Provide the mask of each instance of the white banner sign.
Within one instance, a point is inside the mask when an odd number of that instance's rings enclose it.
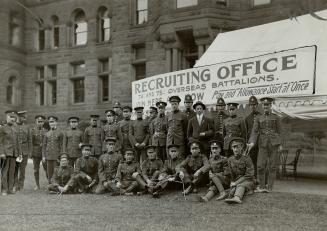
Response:
[[[301,96],[314,94],[315,74],[315,62],[316,46],[310,46],[268,54],[260,56],[195,68],[162,74],[132,82],[132,103],[133,107],[140,106],[147,108],[154,105],[158,100],[168,101],[169,96],[178,95],[183,101],[186,94],[191,94],[194,101],[201,101],[205,104],[209,105],[216,104],[217,98],[222,97],[228,102],[235,102],[246,101],[252,94],[260,98],[266,96]]]

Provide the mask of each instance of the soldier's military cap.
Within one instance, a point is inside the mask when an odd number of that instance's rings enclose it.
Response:
[[[93,114],[89,116],[91,117],[89,118],[99,118],[100,116],[95,114]]]
[[[177,103],[181,102],[181,100],[179,96],[172,96],[169,98],[169,102],[179,102]]]
[[[216,106],[226,106],[226,104],[223,98],[219,98],[218,97]]]
[[[126,110],[126,109],[130,111],[131,112],[132,112],[132,108],[129,106],[124,106],[123,105],[122,110]]]
[[[193,106],[194,110],[196,107],[196,106],[201,105],[204,111],[206,108],[206,107],[201,101],[197,101]]]
[[[69,117],[68,120],[69,121],[73,121],[71,120],[75,121],[79,121],[80,120],[79,117],[75,116],[71,116],[73,117]]]
[[[106,137],[105,140],[105,142],[116,142],[117,141],[115,137]]]
[[[4,114],[17,115],[17,111],[13,110],[8,110],[4,112],[6,113]]]
[[[48,121],[58,121],[58,117],[54,116],[48,116]]]
[[[158,112],[158,109],[156,107],[152,106],[150,108],[150,112],[152,110],[153,111]]]
[[[121,105],[119,101],[115,101],[117,102],[114,102],[113,108],[121,108]]]
[[[92,148],[94,146],[92,144],[86,143],[82,143],[81,148],[82,150],[84,147],[88,147]]]
[[[156,103],[156,106],[159,108],[168,106],[167,105],[167,103],[162,101],[160,101]]]
[[[168,148],[169,149],[174,148],[178,148],[181,146],[176,144],[175,144],[172,144],[168,145],[167,149]]]
[[[124,153],[128,152],[127,151],[135,153],[135,150],[133,148],[127,147],[129,148],[125,148]]]
[[[255,96],[251,96],[249,99],[249,105],[254,105],[258,104],[258,101],[256,97]]]
[[[106,110],[105,113],[106,115],[111,114],[109,115],[115,116],[116,114],[114,110],[110,109]]]
[[[245,144],[245,139],[241,137],[231,137],[230,140],[230,144],[231,146],[233,142],[243,142],[241,143]]]
[[[65,152],[61,153],[61,154],[59,158],[59,160],[64,159],[68,159],[68,156],[66,152]]]
[[[149,144],[146,148],[146,150],[152,149],[155,150],[156,148],[156,146],[150,145]]]
[[[134,110],[137,111],[143,111],[144,107],[135,107]]]
[[[219,147],[217,146],[222,147],[223,145],[223,143],[221,141],[217,140],[211,140],[210,143],[211,148],[212,147],[216,146],[214,147]]]
[[[185,95],[184,102],[189,103],[193,103],[193,100],[191,95],[190,94],[186,94],[188,95]]]
[[[264,97],[260,99],[261,103],[266,104],[271,104],[273,102],[273,98],[269,97]]]
[[[201,144],[199,140],[198,139],[190,138],[189,141],[188,145],[189,145],[190,148],[193,144],[198,144],[201,148]]]
[[[227,106],[230,108],[237,108],[239,104],[234,102],[229,102],[231,103],[227,103]]]
[[[40,119],[40,118],[44,120],[46,119],[46,117],[42,115],[37,115],[36,114],[35,119]]]
[[[17,114],[20,115],[24,115],[28,112],[25,110],[23,111],[18,111]]]

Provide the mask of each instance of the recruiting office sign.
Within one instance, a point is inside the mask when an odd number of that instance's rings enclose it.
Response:
[[[266,96],[298,96],[309,95],[314,93],[315,76],[315,66],[316,46],[308,46],[259,56],[227,62],[162,74],[132,82],[132,101],[133,107],[142,106],[147,108],[154,105],[159,101],[168,101],[168,98],[173,95],[178,95],[182,100],[186,94],[191,94],[194,101],[201,101],[206,104],[215,104],[218,97],[223,97],[226,102],[247,100],[252,94],[260,98]]]

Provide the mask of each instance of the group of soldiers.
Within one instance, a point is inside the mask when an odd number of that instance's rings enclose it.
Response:
[[[217,200],[223,200],[228,203],[241,203],[244,196],[256,192],[268,192],[272,190],[276,174],[278,151],[281,150],[280,123],[278,116],[272,113],[272,98],[266,97],[260,99],[263,110],[263,115],[258,110],[259,102],[255,96],[249,97],[249,105],[251,112],[245,119],[237,115],[238,103],[231,102],[227,104],[227,115],[224,98],[219,98],[216,105],[217,111],[213,116],[208,116],[206,105],[199,101],[193,104],[192,95],[186,95],[184,100],[185,112],[179,109],[181,100],[179,96],[171,96],[169,100],[171,111],[166,113],[167,103],[162,101],[150,108],[150,117],[144,118],[144,107],[135,107],[136,120],[131,120],[133,109],[129,106],[121,106],[119,102],[115,103],[113,108],[105,111],[106,123],[100,127],[99,115],[90,115],[90,125],[83,132],[79,128],[79,118],[75,116],[68,118],[68,128],[64,130],[57,128],[58,117],[52,115],[47,118],[49,129],[44,126],[46,119],[43,115],[36,115],[35,126],[30,129],[26,124],[26,111],[18,112],[10,110],[6,112],[6,123],[0,127],[0,138],[1,188],[2,195],[12,194],[24,188],[25,170],[29,156],[33,160],[35,183],[35,190],[40,190],[39,170],[42,163],[48,182],[47,190],[51,193],[93,193],[100,194],[108,192],[112,195],[128,195],[148,193],[157,198],[168,188],[180,188],[184,195],[197,192],[198,187],[207,185],[208,191],[204,196],[196,196],[200,202],[207,202],[218,194]]]

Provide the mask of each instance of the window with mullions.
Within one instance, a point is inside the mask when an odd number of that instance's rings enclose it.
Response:
[[[148,20],[148,0],[137,0],[136,7],[136,23],[138,24],[142,24],[147,22]]]
[[[58,48],[59,46],[59,20],[57,16],[52,16],[51,21],[52,19],[52,48]]]
[[[74,103],[83,103],[85,98],[85,93],[84,78],[80,78],[82,79],[74,79],[72,80],[73,84],[73,99]]]
[[[198,0],[176,0],[176,8],[181,8],[185,7],[194,6],[198,4]]]
[[[98,16],[99,20],[98,18],[99,38],[99,42],[109,41],[110,39],[111,33],[111,19],[109,16],[108,10],[105,8],[101,8],[99,11]]]
[[[87,43],[87,33],[88,27],[87,23],[85,19],[85,15],[83,11],[81,10],[77,12],[74,19],[74,45],[83,45]]]

